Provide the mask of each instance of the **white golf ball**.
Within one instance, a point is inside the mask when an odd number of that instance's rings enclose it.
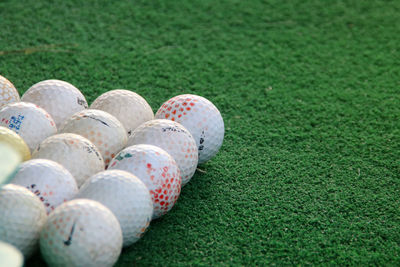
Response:
[[[105,111],[114,116],[122,123],[126,130],[128,134],[129,134],[141,124],[147,121],[154,119],[154,114],[150,106],[143,97],[129,90],[118,89],[109,91],[97,97],[90,107],[92,109],[97,109]]]
[[[57,127],[60,127],[63,122],[75,113],[88,107],[86,99],[80,91],[73,85],[67,82],[59,80],[46,80],[35,84],[25,92],[21,99],[23,101],[33,103],[43,108],[51,115],[55,122]]]
[[[24,255],[27,258],[36,250],[40,232],[47,218],[45,208],[40,199],[27,189],[16,185],[9,184],[0,187],[0,240],[11,244],[20,250]]]
[[[83,136],[88,139],[98,148],[102,155],[106,166],[107,166],[113,157],[121,150],[125,147],[127,140],[127,134],[122,124],[115,117],[104,111],[91,109],[87,109],[77,113],[67,120],[60,130],[60,132],[67,133],[75,133]]]
[[[196,143],[191,134],[179,123],[169,120],[158,119],[146,122],[137,128],[128,139],[128,146],[142,144],[147,144],[160,147],[173,157],[180,169],[182,180],[182,186],[189,182],[189,181],[194,174],[198,163],[198,151]]]
[[[193,136],[198,147],[199,155],[199,164],[204,163],[216,155],[222,144],[224,137],[224,124],[223,119],[219,111],[212,102],[203,97],[190,94],[186,94],[182,95],[176,96],[165,102],[156,113],[155,118],[160,119],[167,119],[181,123]]]
[[[0,108],[5,105],[11,103],[20,101],[20,97],[18,91],[10,81],[4,77],[0,75]]]
[[[49,266],[85,266],[89,267],[106,266],[112,266],[117,261],[122,249],[122,235],[120,226],[114,214],[107,208],[98,202],[86,199],[77,199],[65,203],[55,209],[49,216],[40,234],[40,247],[41,253],[44,259]]]
[[[45,110],[34,104],[23,102],[17,102],[15,103],[7,104],[0,109],[0,126],[3,126],[12,130],[22,137],[32,152],[45,138],[46,138],[57,133],[57,128],[52,118]]]
[[[44,140],[32,154],[32,158],[42,158],[52,160],[64,166],[74,177],[79,188],[90,176],[105,169],[104,161],[99,150],[91,141],[80,135],[69,133],[64,133],[51,136]]]
[[[95,200],[101,203],[110,209],[119,221],[123,235],[123,246],[128,246],[139,240],[145,232],[151,221],[153,210],[153,205],[150,194],[144,183],[131,173],[119,170],[108,170],[99,173],[89,178],[81,188],[76,198],[85,198]]]
[[[153,219],[158,218],[167,213],[175,204],[180,194],[182,181],[179,168],[174,159],[166,152],[161,148],[150,145],[134,145],[126,148],[116,155],[110,164],[109,169],[117,169],[127,171],[133,174],[137,177],[147,186],[153,201]]]
[[[0,242],[0,257],[1,261],[0,262],[0,266],[5,267],[22,267],[24,262],[24,258],[23,255],[16,247],[4,242]]]
[[[61,204],[73,198],[78,192],[77,184],[73,176],[61,165],[53,161],[44,159],[34,159],[32,160],[26,161],[20,164],[19,169],[10,183],[26,187],[28,189],[38,196],[45,206],[48,214]]]

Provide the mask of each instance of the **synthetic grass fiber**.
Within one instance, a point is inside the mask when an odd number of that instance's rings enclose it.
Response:
[[[123,251],[116,266],[148,265],[152,266],[213,265],[400,265],[400,76],[399,61],[400,28],[399,23],[400,1],[302,1],[176,0],[166,1],[32,1],[2,0],[0,6],[0,74],[8,78],[22,94],[34,83],[47,79],[60,79],[70,82],[81,90],[90,103],[103,92],[119,88],[132,90],[144,96],[155,112],[164,101],[178,94],[191,93],[206,97],[218,107],[224,119],[226,132],[223,146],[215,158],[201,166],[189,184],[185,186],[176,205],[169,214],[154,222],[141,240]],[[38,253],[27,262],[27,266],[42,266],[44,262]]]

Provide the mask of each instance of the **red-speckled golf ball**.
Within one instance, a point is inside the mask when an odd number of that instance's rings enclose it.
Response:
[[[150,145],[135,145],[124,149],[114,158],[110,164],[109,169],[118,169],[130,172],[139,178],[146,185],[150,192],[153,202],[154,211],[153,215],[153,219],[160,217],[168,212],[174,205],[180,194],[182,181],[179,168],[174,159],[166,152],[160,148]]]
[[[184,126],[193,136],[198,147],[199,155],[199,164],[206,162],[216,155],[222,144],[224,137],[224,124],[223,119],[219,111],[212,102],[203,97],[190,94],[185,94],[183,95],[176,96],[167,101],[160,107],[155,116],[156,119],[166,119],[178,122]]]

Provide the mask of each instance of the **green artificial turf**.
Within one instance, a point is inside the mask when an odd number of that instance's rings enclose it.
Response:
[[[218,155],[202,166],[182,192],[178,202],[169,214],[154,222],[141,240],[123,251],[116,266],[148,265],[152,266],[209,265],[400,265],[400,53],[399,1],[303,1],[177,0],[165,1],[36,1],[2,0],[0,4],[0,74],[12,81],[22,94],[34,83],[47,79],[62,79],[80,88],[90,103],[100,94],[108,90],[122,88],[133,90],[147,99],[154,111],[166,100],[175,95],[189,93],[201,95],[211,100],[220,110],[225,122],[225,141]],[[42,266],[43,261],[38,253],[25,266]]]

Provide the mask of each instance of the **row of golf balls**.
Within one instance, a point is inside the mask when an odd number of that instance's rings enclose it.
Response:
[[[179,196],[181,188],[193,175],[198,163],[205,162],[215,155],[222,143],[224,131],[223,121],[219,112],[212,103],[201,97],[193,95],[183,95],[175,97],[163,104],[156,115],[156,121],[150,107],[142,97],[128,90],[112,90],[98,97],[88,110],[86,101],[80,91],[68,83],[56,80],[43,81],[33,86],[25,93],[20,103],[18,93],[9,81],[4,78],[0,86],[0,126],[0,141],[7,142],[20,152],[24,159],[36,158],[22,163],[11,184],[0,189],[0,212],[5,215],[0,217],[0,239],[16,245],[27,258],[34,252],[40,232],[40,245],[43,258],[51,265],[110,266],[116,262],[122,247],[134,243],[143,235],[152,219],[160,217],[172,208]],[[187,121],[187,130],[181,123]],[[189,131],[189,126],[196,130]]]

